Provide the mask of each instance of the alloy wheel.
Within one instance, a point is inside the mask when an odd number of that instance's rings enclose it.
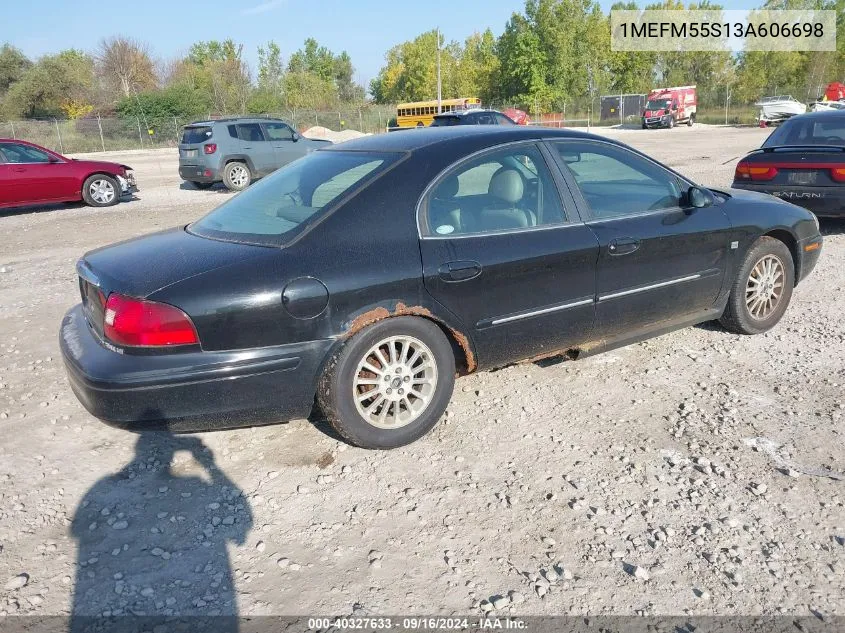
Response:
[[[392,336],[373,345],[364,355],[357,368],[353,382],[353,396],[358,413],[372,426],[387,429],[398,429],[411,423],[425,411],[431,402],[436,390],[438,380],[437,365],[432,351],[419,339],[408,336]]]
[[[229,179],[232,185],[238,188],[241,188],[247,185],[249,181],[249,174],[246,168],[238,165],[229,169]]]
[[[746,304],[750,317],[759,321],[767,319],[777,308],[783,295],[785,275],[783,262],[776,255],[768,254],[758,260],[752,269],[746,285]]]

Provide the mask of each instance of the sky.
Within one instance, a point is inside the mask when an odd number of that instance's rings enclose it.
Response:
[[[3,6],[0,18],[0,43],[8,41],[32,58],[72,47],[93,52],[102,38],[114,35],[125,35],[147,42],[156,58],[169,59],[185,54],[194,41],[231,38],[244,45],[245,58],[255,73],[258,46],[272,39],[280,46],[285,60],[310,36],[336,53],[348,51],[356,70],[356,81],[366,86],[383,65],[384,55],[388,49],[425,31],[439,27],[447,41],[462,41],[473,32],[490,28],[498,37],[513,12],[523,10],[524,0],[425,0],[418,2],[371,0],[143,0],[136,1],[82,0],[0,0]],[[762,2],[750,0],[722,0],[725,9],[753,8]],[[601,0],[602,8],[607,11],[612,1]]]

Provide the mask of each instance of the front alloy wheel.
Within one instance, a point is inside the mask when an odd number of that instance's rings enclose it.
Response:
[[[733,283],[725,310],[719,321],[728,330],[743,334],[757,334],[765,332],[775,326],[783,316],[790,301],[795,281],[794,263],[790,250],[782,241],[768,236],[757,239],[747,253]]]
[[[769,254],[757,261],[748,278],[746,285],[746,305],[751,318],[760,321],[765,321],[777,308],[784,292],[785,275],[783,262],[775,255]]]

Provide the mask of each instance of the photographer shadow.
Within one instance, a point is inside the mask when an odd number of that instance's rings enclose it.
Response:
[[[73,517],[71,532],[79,544],[70,628],[71,633],[108,630],[151,631],[163,623],[168,631],[192,631],[211,630],[228,633],[238,631],[237,600],[227,546],[230,541],[242,545],[252,526],[252,512],[241,490],[217,467],[212,454],[199,438],[162,431],[146,431],[137,436],[135,457],[118,472],[99,480],[86,494]],[[193,459],[176,459],[179,452],[188,452]]]

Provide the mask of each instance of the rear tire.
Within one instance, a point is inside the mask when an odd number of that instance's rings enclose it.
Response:
[[[688,127],[692,127],[694,123],[695,118],[695,114],[691,114],[689,118],[687,123]]]
[[[765,236],[758,239],[748,251],[734,281],[725,311],[719,320],[723,327],[733,332],[747,335],[760,334],[772,328],[779,322],[786,310],[791,299],[795,278],[793,258],[789,249],[782,241]]]
[[[426,319],[415,317],[394,317],[378,322],[355,335],[328,362],[320,381],[317,393],[318,404],[337,432],[345,439],[356,446],[372,449],[391,449],[408,444],[427,434],[438,422],[452,396],[455,376],[455,358],[450,342],[437,325]]]
[[[238,161],[233,161],[226,164],[224,169],[223,180],[225,186],[232,191],[242,191],[248,187],[252,180],[252,175],[249,168],[245,163]]]
[[[120,200],[120,186],[117,180],[112,176],[105,174],[94,174],[86,179],[82,188],[83,201],[90,206],[97,207],[104,207],[116,205]]]

